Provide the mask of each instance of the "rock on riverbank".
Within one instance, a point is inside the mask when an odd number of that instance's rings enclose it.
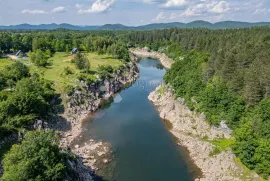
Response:
[[[134,55],[138,57],[150,57],[154,59],[158,59],[165,68],[170,68],[173,62],[173,60],[169,58],[169,57],[165,55],[167,54],[151,51],[150,52],[148,48],[137,48],[133,49],[130,49],[130,52]]]
[[[235,162],[235,156],[230,149],[221,152],[214,155],[211,154],[216,147],[206,140],[213,140],[223,138],[230,138],[230,131],[224,126],[217,128],[208,124],[205,119],[203,115],[190,111],[182,99],[174,100],[174,93],[169,89],[163,85],[161,85],[153,92],[148,97],[153,103],[157,108],[159,112],[162,119],[169,120],[172,124],[172,129],[170,130],[173,135],[178,138],[179,144],[185,146],[189,151],[191,157],[197,166],[201,169],[203,173],[203,177],[195,180],[206,181],[214,181],[221,180],[219,181],[230,180],[236,181],[245,180],[259,180],[256,174],[244,176],[244,169]]]
[[[83,130],[82,125],[83,121],[89,114],[89,113],[97,111],[101,105],[103,101],[108,99],[116,93],[122,89],[128,84],[132,83],[136,80],[139,75],[139,70],[137,66],[134,62],[129,62],[123,69],[118,71],[113,74],[111,79],[104,79],[100,80],[94,84],[86,84],[82,82],[83,90],[76,90],[70,95],[66,97],[67,101],[67,106],[65,112],[63,116],[67,122],[69,126],[69,128],[61,132],[61,146],[66,149],[70,149],[75,154],[80,157],[81,162],[87,167],[81,167],[90,169],[80,169],[80,176],[81,180],[89,180],[89,172],[93,172],[98,168],[97,164],[100,164],[99,159],[104,160],[103,163],[107,163],[110,159],[106,158],[110,151],[110,147],[108,143],[97,142],[93,140],[90,140],[83,145],[74,145],[74,143],[79,137]]]

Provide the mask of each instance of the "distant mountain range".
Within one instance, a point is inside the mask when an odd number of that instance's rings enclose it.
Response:
[[[236,28],[247,28],[255,26],[269,26],[270,28],[270,22],[263,22],[251,23],[247,22],[229,21],[224,21],[215,23],[211,23],[206,21],[192,21],[194,22],[186,23],[177,22],[167,23],[158,23],[139,26],[127,26],[120,24],[107,24],[100,26],[82,26],[67,24],[44,24],[36,25],[24,24],[16,25],[4,26],[0,26],[0,30],[6,29],[13,30],[51,30],[55,29],[62,28],[73,30],[152,30],[157,29],[178,28],[204,28],[215,29]]]

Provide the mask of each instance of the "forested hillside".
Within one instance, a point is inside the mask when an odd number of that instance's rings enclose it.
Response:
[[[86,31],[93,30],[97,31],[104,30],[134,30],[138,31],[143,30],[155,30],[159,29],[178,28],[204,28],[215,29],[238,28],[248,28],[256,26],[270,26],[270,22],[262,22],[252,23],[248,22],[230,21],[223,21],[214,23],[206,22],[208,21],[197,20],[199,21],[195,21],[187,23],[178,22],[162,23],[156,23],[138,26],[128,26],[120,24],[107,24],[99,26],[83,26],[67,24],[66,23],[60,24],[54,24],[56,23],[48,24],[32,25],[28,24],[24,24],[5,26],[0,26],[0,30],[52,30],[60,28],[63,28],[71,30],[81,30]]]
[[[248,29],[229,30],[185,29],[175,29],[129,33],[126,36],[128,40],[141,47],[147,46],[156,51],[164,52],[175,60],[170,70],[168,70],[164,78],[165,82],[173,87],[177,97],[185,98],[186,104],[192,109],[204,113],[211,124],[218,125],[222,119],[234,130],[235,143],[233,147],[234,152],[242,161],[247,166],[266,178],[270,175],[270,104],[270,37],[269,28],[252,28]]]
[[[177,97],[182,97],[190,109],[204,113],[210,124],[217,125],[224,119],[232,130],[235,139],[233,149],[235,153],[247,167],[254,170],[266,178],[270,176],[270,50],[270,28],[266,27],[253,27],[255,28],[214,30],[204,29],[171,29],[148,31],[100,31],[90,32],[70,31],[62,29],[51,31],[35,31],[5,32],[0,33],[0,55],[18,51],[29,52],[31,62],[39,67],[45,67],[49,65],[48,59],[58,52],[69,52],[75,47],[84,52],[95,52],[99,54],[108,54],[124,62],[129,60],[128,47],[149,47],[153,50],[163,52],[175,60],[171,69],[167,71],[164,79],[175,91]],[[45,80],[42,75],[32,74],[25,64],[18,62],[1,68],[0,77],[0,136],[2,137],[29,127],[35,119],[44,119],[54,111],[51,99],[57,97],[52,82]],[[85,61],[76,61],[81,68],[79,77],[83,77],[87,81],[91,73],[89,66]],[[63,159],[54,161],[60,164],[59,171],[59,179],[67,168],[62,165]],[[19,147],[15,146],[5,160],[17,158],[16,154],[12,155]],[[100,71],[105,77],[108,71],[112,71],[112,67],[101,67]],[[49,145],[57,154],[64,155],[58,149],[54,149],[55,141]],[[31,139],[35,133],[29,133],[27,139]],[[9,161],[5,161],[4,166],[10,167]],[[44,133],[39,133],[40,139],[44,139]],[[65,73],[69,74],[71,70],[67,69]],[[27,145],[27,140],[21,146]],[[27,178],[34,178],[35,174]]]

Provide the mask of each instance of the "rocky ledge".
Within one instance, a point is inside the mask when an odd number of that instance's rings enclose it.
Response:
[[[89,113],[97,111],[100,107],[102,103],[110,98],[116,93],[128,85],[132,83],[138,78],[139,74],[139,70],[137,66],[134,62],[129,62],[131,63],[125,65],[122,69],[115,72],[110,79],[103,79],[91,84],[87,84],[81,81],[82,89],[73,90],[75,91],[70,95],[66,95],[67,105],[63,116],[70,127],[61,132],[61,146],[65,149],[69,149],[75,154],[79,157],[78,161],[83,169],[76,172],[79,173],[81,180],[89,180],[89,173],[95,172],[102,163],[106,164],[111,160],[107,157],[110,152],[110,145],[107,143],[97,142],[93,140],[90,140],[82,145],[74,143],[80,136],[83,131],[82,124],[89,114]],[[57,127],[61,126],[60,120],[57,124]]]
[[[136,48],[134,49],[130,49],[130,53],[131,53],[136,56],[139,57],[148,57],[159,60],[164,67],[166,68],[170,68],[173,62],[173,60],[166,55],[166,54],[158,52],[152,51],[151,51],[147,48]]]
[[[223,138],[231,138],[230,131],[224,123],[219,127],[210,126],[206,121],[203,115],[189,110],[182,99],[175,100],[173,91],[168,88],[164,85],[161,85],[153,92],[148,97],[158,109],[161,118],[170,121],[172,125],[171,132],[178,140],[178,144],[186,147],[189,151],[191,157],[196,165],[200,168],[203,173],[202,178],[197,178],[196,181],[217,181],[232,180],[236,181],[245,180],[260,180],[257,174],[245,174],[245,168],[236,163],[235,156],[230,149],[225,150],[213,155],[215,146],[208,141]]]

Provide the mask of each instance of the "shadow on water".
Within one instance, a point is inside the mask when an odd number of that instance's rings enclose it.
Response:
[[[90,139],[95,139],[110,143],[115,151],[114,164],[105,166],[97,174],[96,180],[101,181],[186,181],[190,181],[201,175],[199,170],[192,161],[186,148],[179,145],[179,141],[167,130],[173,129],[171,123],[165,120],[161,120],[158,112],[151,102],[147,98],[150,92],[158,85],[152,82],[162,82],[162,78],[165,74],[165,70],[158,61],[146,58],[141,60],[139,64],[140,70],[140,78],[130,87],[122,91],[119,95],[121,98],[121,102],[110,101],[101,109],[91,116],[85,122],[83,126],[85,129],[79,142],[83,143]]]
[[[94,181],[109,181],[109,180],[106,180],[102,177],[100,176],[96,176],[98,175],[94,176],[93,180],[94,178]],[[115,180],[110,180],[110,181],[117,181]]]
[[[179,145],[178,149],[181,154],[183,155],[188,166],[188,172],[192,174],[194,179],[199,178],[201,178],[203,175],[202,171],[196,165],[192,159],[189,151],[186,147],[182,146],[181,145],[181,140],[172,134],[174,141]],[[167,129],[170,131],[173,129],[173,125],[169,120],[163,119],[162,120]]]

